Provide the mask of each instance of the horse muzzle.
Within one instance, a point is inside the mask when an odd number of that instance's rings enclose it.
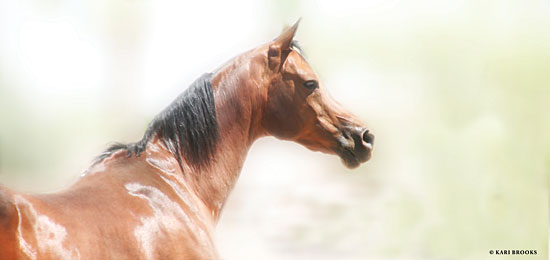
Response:
[[[368,129],[360,127],[345,127],[342,132],[342,136],[338,137],[339,146],[336,150],[336,152],[340,157],[345,166],[349,168],[356,168],[362,163],[366,162],[372,157],[372,153],[374,141],[374,136]]]

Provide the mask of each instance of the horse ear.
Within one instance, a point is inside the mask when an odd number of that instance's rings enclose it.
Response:
[[[283,62],[283,52],[288,51],[290,48],[293,39],[301,19],[301,17],[294,25],[286,29],[270,44],[268,52],[269,67],[272,69],[277,69]]]
[[[274,43],[280,46],[281,50],[287,50],[289,49],[297,29],[301,20],[301,18],[295,22],[293,26],[285,28],[281,34],[274,41]]]

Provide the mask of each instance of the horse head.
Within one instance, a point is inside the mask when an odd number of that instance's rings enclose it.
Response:
[[[362,121],[345,109],[331,97],[315,72],[308,63],[293,40],[299,22],[282,32],[280,36],[263,47],[264,59],[266,66],[263,77],[266,82],[264,88],[266,104],[263,113],[261,125],[267,133],[280,139],[295,141],[312,150],[338,155],[348,168],[354,168],[367,161],[371,158],[373,147],[374,135],[370,132]]]

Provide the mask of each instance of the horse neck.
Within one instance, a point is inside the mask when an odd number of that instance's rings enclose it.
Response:
[[[195,165],[184,157],[179,162],[158,134],[153,135],[146,146],[145,156],[134,156],[128,157],[128,150],[114,152],[87,170],[85,176],[71,188],[76,189],[87,187],[90,181],[101,181],[104,175],[94,174],[98,172],[114,171],[127,179],[127,171],[120,171],[121,165],[132,171],[144,165],[148,165],[152,175],[147,175],[161,178],[180,195],[186,204],[189,200],[185,194],[192,194],[189,198],[199,200],[199,207],[204,214],[210,214],[213,221],[217,221],[221,210],[240,173],[247,153],[254,140],[265,134],[260,125],[263,104],[265,99],[260,91],[258,84],[260,77],[257,71],[252,71],[248,68],[255,68],[259,66],[251,66],[249,57],[243,55],[216,72],[211,81],[213,90],[219,135],[213,156],[203,165]],[[129,163],[139,164],[135,167],[128,167]],[[123,164],[115,163],[123,160]]]
[[[213,218],[217,221],[221,210],[230,192],[237,180],[250,147],[255,140],[264,134],[259,125],[262,105],[262,99],[256,81],[250,79],[255,76],[246,62],[252,62],[247,59],[237,58],[214,75],[212,81],[218,126],[220,137],[211,161],[206,166],[193,169],[194,174],[185,174],[187,181],[194,189],[197,195],[210,210]]]

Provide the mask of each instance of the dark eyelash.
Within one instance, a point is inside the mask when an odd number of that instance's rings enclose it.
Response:
[[[309,81],[304,82],[304,87],[309,90],[311,91],[317,88],[318,86],[318,85],[317,81],[313,80],[309,80]]]

